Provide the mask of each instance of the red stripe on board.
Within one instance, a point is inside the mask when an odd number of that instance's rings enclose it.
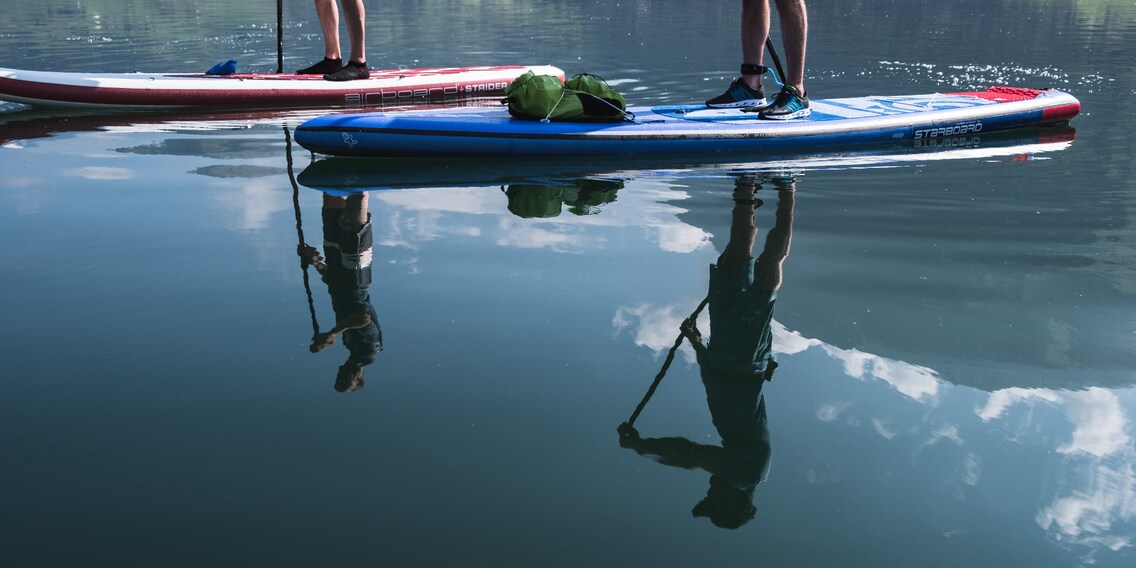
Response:
[[[966,92],[948,93],[949,95],[970,96],[998,102],[1010,102],[1034,99],[1045,91],[1042,90],[1002,86],[996,86],[980,92]]]
[[[370,70],[370,78],[375,79],[395,78],[411,76],[419,77],[430,76],[442,76],[475,71],[505,71],[529,68],[521,65],[507,65],[505,66],[481,66],[449,68],[419,68],[388,70]],[[243,73],[228,75],[207,75],[203,74],[170,74],[170,76],[179,77],[208,78],[218,80],[231,79],[254,80],[266,80],[264,79],[306,81],[323,80],[323,75],[299,75],[288,73],[279,74],[275,73]]]
[[[412,78],[416,81],[430,81],[413,86],[405,85],[376,86],[367,81],[344,82],[338,89],[328,90],[325,82],[320,75],[248,74],[225,76],[206,76],[198,74],[168,74],[170,78],[206,78],[211,82],[201,88],[96,87],[90,84],[69,85],[12,78],[0,77],[0,93],[28,100],[35,104],[61,104],[123,106],[240,106],[249,107],[336,106],[363,106],[418,99],[434,99],[501,95],[508,83],[526,66],[513,65],[492,67],[430,68],[372,71],[372,79]],[[263,88],[231,90],[224,87],[224,80],[245,79],[245,85],[253,84]],[[281,79],[291,86],[306,85],[309,81],[322,86],[318,89],[278,89]],[[471,71],[489,73],[488,77],[479,79],[461,78],[459,74]]]
[[[1078,115],[1080,111],[1080,103],[1079,102],[1043,109],[1041,123],[1044,124],[1067,121]]]
[[[413,88],[390,87],[386,88],[346,87],[341,91],[312,90],[283,92],[270,88],[250,90],[141,89],[96,87],[50,84],[0,78],[0,91],[9,95],[37,101],[128,106],[202,106],[207,105],[250,106],[303,106],[307,105],[348,106],[369,105],[398,100],[493,95],[502,94],[508,81],[504,79],[461,82],[450,81],[418,85]]]

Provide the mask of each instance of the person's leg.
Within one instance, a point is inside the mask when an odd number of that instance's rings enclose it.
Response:
[[[762,65],[765,43],[769,33],[770,23],[770,10],[768,0],[743,0],[741,14],[741,37],[743,60],[743,64]],[[742,75],[742,77],[747,86],[756,91],[761,87],[762,75],[758,74]]]
[[[324,57],[330,59],[341,59],[340,45],[338,32],[339,28],[339,14],[336,0],[314,0],[317,14],[320,24],[324,40],[325,50]]]
[[[296,74],[316,74],[320,75],[337,71],[342,65],[338,31],[339,25],[339,14],[336,0],[314,0],[314,2],[324,41],[324,59],[317,63],[304,69],[299,70]]]
[[[784,84],[793,86],[802,94],[807,94],[803,84],[808,27],[807,18],[807,11],[804,0],[776,0],[780,21],[782,38],[785,54],[787,67],[786,71],[787,77],[783,78]]]
[[[361,79],[367,79],[370,75],[366,64],[365,45],[365,12],[363,0],[343,0],[343,8],[351,44],[351,52],[347,64],[337,71],[324,76],[325,80],[338,81],[345,81]]]
[[[781,26],[781,33],[788,67],[786,71],[787,77],[783,78],[784,86],[772,104],[761,111],[761,118],[784,120],[807,117],[810,113],[808,96],[803,83],[804,79],[805,59],[807,36],[807,13],[804,0],[776,0]]]
[[[351,45],[350,62],[366,64],[365,43],[365,10],[363,0],[343,0],[343,8]]]
[[[743,63],[740,77],[734,80],[723,94],[706,101],[707,106],[714,108],[742,108],[756,110],[764,107],[766,103],[765,94],[761,83],[763,74],[761,66],[766,38],[768,36],[770,12],[768,0],[742,0],[740,24]]]

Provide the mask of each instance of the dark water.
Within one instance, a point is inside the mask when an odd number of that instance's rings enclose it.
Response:
[[[289,141],[299,116],[93,116],[2,107],[0,128],[0,289],[3,293],[0,411],[0,566],[395,566],[691,566],[709,563],[781,566],[1131,566],[1136,557],[1136,229],[1131,133],[1136,124],[1131,48],[1136,42],[1136,8],[1130,0],[957,2],[845,0],[812,5],[808,85],[814,97],[931,92],[1002,84],[1063,87],[1081,99],[1084,113],[1048,144],[1004,151],[993,141],[963,142],[965,153],[926,153],[865,160],[763,160],[747,155],[722,163],[606,161],[406,165],[376,172],[356,163],[316,162]],[[697,101],[721,91],[737,68],[737,3],[469,1],[368,2],[371,63],[379,67],[539,63],[604,75],[636,104]],[[248,71],[276,68],[274,3],[8,0],[0,40],[0,66],[64,71],[199,70],[233,57]],[[744,385],[702,375],[693,350],[684,343],[636,423],[639,439],[617,434],[663,366],[682,322],[711,291],[709,265],[770,250],[756,273],[764,278],[790,240],[769,331],[778,368],[763,390],[762,415]],[[323,238],[362,205],[311,189],[322,169],[378,187],[366,195],[374,248],[370,283],[301,267],[296,245],[306,242],[329,257]],[[353,359],[342,338],[318,354],[308,351],[312,336],[370,304],[384,343],[356,392],[336,392],[337,369]],[[319,58],[320,38],[309,1],[285,0],[285,67],[296,68]],[[767,429],[769,439],[726,452],[713,421],[741,408],[745,428]],[[691,511],[743,509],[751,501],[757,514],[737,529],[724,529]],[[750,498],[718,480],[762,478]],[[367,344],[378,330],[367,326],[348,342]],[[753,230],[743,197],[756,186]],[[711,337],[710,309],[700,312],[699,329]]]

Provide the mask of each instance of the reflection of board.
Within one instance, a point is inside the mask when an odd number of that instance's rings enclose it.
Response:
[[[739,173],[794,172],[891,167],[908,163],[924,163],[932,161],[989,159],[1020,160],[1033,155],[1064,150],[1074,141],[1076,133],[1072,126],[1063,126],[1017,129],[1003,132],[938,138],[925,144],[913,144],[909,141],[860,147],[836,154],[819,152],[814,155],[793,154],[782,158],[764,154],[755,161],[737,161],[729,158],[748,158],[734,154],[710,154],[705,161],[685,160],[677,168],[673,156],[640,156],[629,160],[627,156],[595,157],[586,160],[486,158],[469,158],[363,160],[341,157],[317,159],[296,176],[300,185],[332,194],[343,195],[365,191],[414,188],[461,187],[494,187],[519,183],[536,184],[565,179],[625,179],[663,176],[671,179],[731,177]]]
[[[155,107],[226,106],[269,107],[374,105],[412,99],[496,95],[502,94],[508,82],[527,71],[564,77],[563,71],[551,66],[500,66],[492,67],[430,68],[372,71],[370,79],[342,82],[325,81],[318,75],[268,74],[241,74],[222,76],[209,76],[202,74],[148,74],[144,73],[102,74],[43,72],[0,68],[0,99],[29,105],[67,107],[117,107],[134,108]]]
[[[727,151],[799,151],[913,140],[919,142],[1033,126],[1066,122],[1079,113],[1080,103],[1071,95],[1062,91],[995,87],[988,91],[907,96],[875,96],[812,101],[812,115],[791,121],[760,120],[755,114],[735,109],[711,109],[698,105],[633,108],[636,120],[611,123],[543,122],[511,118],[505,109],[466,109],[324,116],[304,122],[296,131],[297,142],[313,152],[349,156],[533,156],[637,154],[684,154]]]

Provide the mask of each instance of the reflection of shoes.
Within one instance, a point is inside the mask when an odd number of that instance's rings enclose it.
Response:
[[[811,112],[807,95],[801,93],[794,87],[787,85],[780,91],[772,104],[761,111],[759,117],[764,119],[787,120],[808,116]]]
[[[370,74],[368,69],[365,63],[347,62],[349,63],[333,73],[324,74],[324,79],[330,81],[349,81],[369,78]]]
[[[751,196],[761,188],[757,175],[752,173],[747,173],[736,176],[735,181],[734,196],[736,197],[740,194],[747,194]]]
[[[713,108],[744,108],[763,107],[766,103],[764,90],[761,86],[756,90],[750,88],[739,78],[734,80],[723,94],[706,101],[707,106]]]
[[[777,191],[795,191],[797,180],[800,174],[789,170],[778,170],[766,173],[764,178],[767,183],[772,184]]]
[[[337,58],[333,59],[325,57],[323,60],[309,67],[296,71],[296,74],[303,75],[322,75],[338,71],[342,66],[342,60]]]
[[[782,192],[793,192],[796,188],[796,181],[792,178],[776,178],[771,180],[777,191]]]

